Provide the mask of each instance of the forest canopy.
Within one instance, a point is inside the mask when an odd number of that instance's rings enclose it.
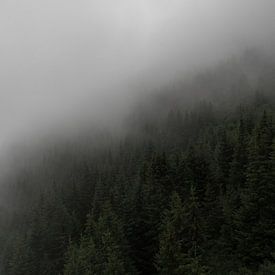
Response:
[[[274,66],[271,62],[261,66],[257,63],[252,65],[248,54],[242,63],[228,62],[173,87],[165,87],[149,101],[145,99],[137,104],[138,108],[130,113],[125,121],[123,134],[115,135],[107,131],[99,130],[81,138],[44,147],[16,158],[17,162],[5,176],[1,188],[0,225],[1,263],[1,274],[19,275],[38,274],[64,275],[100,274],[275,274],[275,130],[274,126],[275,104]],[[250,68],[263,68],[257,78],[257,85],[252,84],[247,63]]]

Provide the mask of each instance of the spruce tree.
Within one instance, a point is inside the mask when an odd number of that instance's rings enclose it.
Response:
[[[200,215],[200,207],[195,189],[192,185],[189,199],[183,207],[183,205],[177,193],[173,194],[170,207],[165,213],[162,227],[162,231],[160,235],[159,247],[159,251],[156,256],[156,265],[160,274],[203,274],[206,269],[202,262],[203,251],[202,247],[203,237],[202,221]]]
[[[255,130],[250,144],[249,161],[247,172],[247,185],[244,190],[242,204],[239,212],[236,216],[237,226],[237,232],[236,236],[239,244],[238,249],[242,261],[249,266],[256,268],[257,264],[262,262],[266,259],[272,260],[272,253],[274,249],[275,239],[275,223],[274,219],[275,213],[275,179],[272,173],[272,154],[273,128],[271,119],[265,111],[258,126]]]

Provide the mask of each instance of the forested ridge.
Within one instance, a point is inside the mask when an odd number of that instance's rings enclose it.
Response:
[[[202,75],[183,86],[153,98],[151,103],[130,115],[127,120],[128,128],[123,135],[115,136],[109,133],[99,133],[87,143],[77,142],[65,144],[41,151],[37,159],[29,160],[30,164],[16,169],[6,178],[2,188],[6,203],[0,206],[0,216],[1,274],[19,275],[62,274],[68,275],[113,274],[275,274],[275,94],[272,73],[264,72],[256,89],[250,87],[246,77],[227,64],[228,71],[218,69],[215,73]],[[197,91],[198,99],[187,102],[180,90],[189,89]],[[205,97],[199,95],[203,93],[203,86],[206,90]]]

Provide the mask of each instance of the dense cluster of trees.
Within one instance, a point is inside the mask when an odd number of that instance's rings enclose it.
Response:
[[[1,207],[1,229],[0,233],[2,274],[21,275],[52,274],[78,275],[85,274],[213,274],[275,274],[275,110],[274,97],[259,94],[231,107],[204,102],[188,111],[174,105],[167,110],[162,110],[161,119],[135,119],[135,127],[122,137],[118,138],[105,135],[99,139],[105,140],[99,149],[72,144],[44,152],[42,158],[29,168],[19,169],[8,183],[5,192],[6,200],[14,201],[12,207]]]

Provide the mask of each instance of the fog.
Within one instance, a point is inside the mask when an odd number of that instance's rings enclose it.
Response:
[[[26,135],[40,133],[56,125],[76,125],[88,117],[92,120],[103,121],[127,109],[132,100],[142,92],[158,86],[188,72],[197,70],[251,47],[270,50],[274,44],[275,32],[275,2],[271,0],[112,0],[1,0],[0,5],[0,95],[1,147],[6,146],[11,141]]]

